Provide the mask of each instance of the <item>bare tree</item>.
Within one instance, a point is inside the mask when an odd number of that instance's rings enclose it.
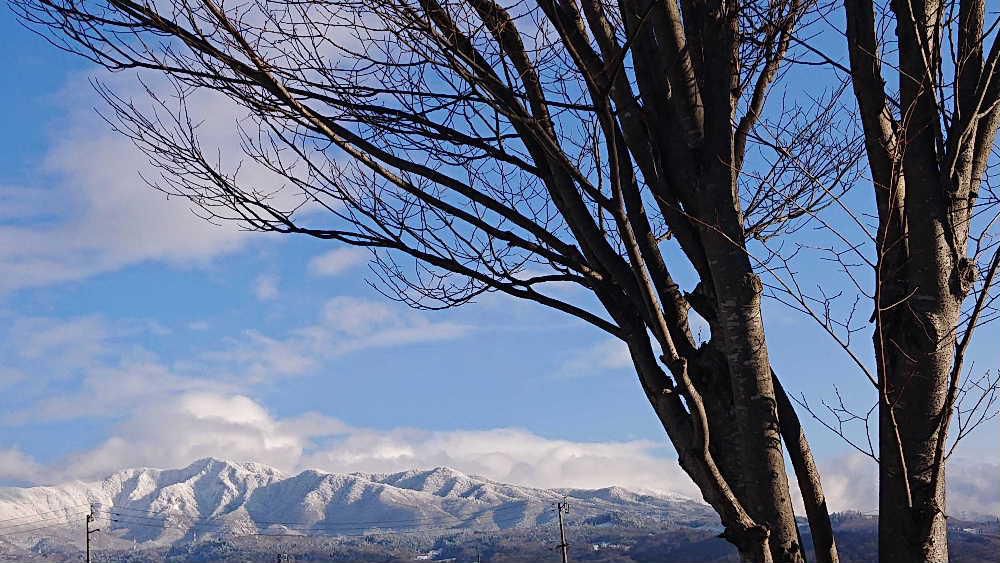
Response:
[[[995,395],[995,383],[987,378],[962,385],[964,361],[974,330],[997,315],[994,287],[1000,256],[996,237],[997,195],[985,178],[991,165],[1000,112],[1000,41],[996,39],[997,13],[987,15],[986,0],[897,0],[878,6],[871,0],[845,0],[850,70],[864,131],[877,211],[875,282],[874,344],[878,387],[880,556],[883,561],[946,561],[948,557],[946,528],[945,461],[949,449],[947,436],[954,412],[958,412],[958,438],[989,414]],[[969,408],[977,408],[978,418],[954,407],[970,392],[977,398]],[[884,73],[895,74],[896,89],[887,91]],[[886,37],[890,27],[895,27],[895,38]]]
[[[169,77],[175,89],[169,97],[150,87],[145,106],[103,87],[114,127],[146,151],[163,176],[149,180],[160,190],[190,199],[209,220],[235,220],[249,229],[314,236],[372,249],[381,290],[416,307],[439,308],[461,305],[490,290],[529,300],[583,320],[626,343],[642,387],[687,472],[722,520],[725,534],[746,561],[802,561],[805,557],[794,518],[782,446],[787,447],[811,526],[818,562],[838,560],[818,471],[794,410],[770,364],[761,313],[762,271],[770,271],[763,241],[779,240],[816,218],[852,184],[863,149],[862,137],[839,133],[852,122],[842,103],[843,84],[803,106],[787,102],[769,111],[767,101],[808,29],[831,9],[812,0],[516,0],[254,0],[220,3],[215,0],[13,0],[14,9],[55,44],[113,70],[138,69]],[[253,185],[204,151],[185,101],[199,88],[224,94],[254,117],[241,128],[244,154],[283,179],[283,187]],[[711,333],[703,342],[692,335],[690,309],[706,320]],[[674,281],[677,270],[691,271],[700,282],[687,293]],[[568,283],[585,292],[551,292],[552,285]]]

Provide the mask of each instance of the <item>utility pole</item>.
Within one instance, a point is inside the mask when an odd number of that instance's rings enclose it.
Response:
[[[91,507],[91,511],[86,515],[85,526],[85,545],[86,543],[85,559],[86,563],[91,563],[90,550],[90,535],[100,531],[100,528],[91,530],[91,523],[94,522],[95,518],[93,511],[93,507]]]
[[[564,501],[557,504],[559,528],[560,532],[560,544],[556,547],[561,550],[561,557],[562,563],[568,563],[568,549],[569,545],[566,540],[564,527],[563,514],[568,512],[568,503]]]

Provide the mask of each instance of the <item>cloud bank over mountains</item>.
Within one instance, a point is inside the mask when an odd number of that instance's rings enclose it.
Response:
[[[410,428],[380,429],[354,427],[338,419],[312,412],[286,418],[278,417],[246,395],[191,391],[182,393],[136,412],[116,426],[111,436],[91,450],[77,452],[51,464],[41,464],[17,449],[0,450],[0,481],[24,484],[50,484],[75,479],[96,479],[126,467],[178,467],[207,456],[265,463],[289,473],[311,468],[332,472],[391,472],[445,466],[508,483],[545,488],[563,487],[596,488],[617,485],[632,489],[700,496],[664,445],[648,441],[582,442],[547,438],[520,428],[437,431]],[[828,501],[833,510],[871,510],[875,504],[875,468],[870,461],[855,455],[822,462]],[[993,482],[1000,469],[1000,464],[959,459],[952,465],[950,510],[956,513],[1000,514],[1000,497]]]
[[[0,357],[6,358],[8,386],[26,390],[22,408],[0,418],[9,427],[105,417],[113,422],[105,436],[90,448],[79,449],[54,460],[39,461],[15,445],[0,450],[0,482],[10,484],[52,484],[74,479],[97,479],[126,467],[180,467],[204,457],[261,462],[290,473],[312,468],[333,472],[388,472],[443,466],[513,484],[547,488],[560,487],[598,488],[612,485],[699,497],[698,492],[679,468],[666,441],[634,440],[576,441],[549,437],[521,428],[458,429],[376,428],[355,425],[319,412],[277,413],[255,397],[257,386],[307,375],[333,357],[418,343],[453,341],[455,346],[475,332],[472,327],[393,304],[342,295],[327,300],[311,319],[278,334],[249,331],[211,343],[182,362],[170,362],[134,343],[134,338],[170,330],[155,323],[110,320],[99,316],[68,318],[17,318],[0,338]],[[872,510],[876,504],[875,466],[860,455],[820,460],[829,504],[833,510]],[[948,481],[952,491],[950,511],[1000,515],[1000,495],[994,481],[1000,466],[996,461],[955,459]],[[558,370],[586,363],[570,359]],[[580,357],[593,359],[586,348]],[[618,368],[625,364],[612,355]]]
[[[51,465],[41,465],[16,449],[0,450],[0,479],[35,484],[54,483],[76,478],[95,479],[125,467],[176,467],[209,456],[265,463],[288,473],[311,468],[334,472],[389,472],[428,467],[447,466],[506,482],[541,487],[600,487],[614,484],[632,488],[697,495],[672,458],[663,457],[662,446],[645,441],[602,442],[578,442],[547,438],[523,429],[433,431],[410,428],[383,430],[353,427],[340,420],[313,412],[281,419],[246,395],[203,392],[187,392],[139,410],[117,424],[111,436],[91,450],[75,453]]]

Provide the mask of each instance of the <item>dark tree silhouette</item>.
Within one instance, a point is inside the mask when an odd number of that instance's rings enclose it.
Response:
[[[878,375],[870,378],[882,394],[886,424],[903,438],[884,445],[883,498],[898,499],[903,486],[910,498],[909,523],[928,510],[921,478],[932,468],[934,499],[943,501],[943,459],[930,465],[915,436],[941,450],[967,339],[954,354],[956,326],[974,327],[992,304],[989,291],[996,267],[979,284],[965,252],[968,218],[996,129],[994,55],[982,62],[982,25],[964,34],[960,61],[975,60],[976,73],[961,73],[954,117],[939,113],[940,26],[900,35],[902,76],[910,76],[894,110],[882,88],[872,5],[849,1],[850,70],[809,44],[810,28],[844,12],[818,0],[346,0],[254,0],[220,3],[215,0],[12,0],[14,9],[53,43],[113,70],[136,69],[168,77],[175,88],[169,97],[150,87],[142,104],[98,86],[113,110],[109,121],[147,153],[162,175],[149,181],[168,194],[189,198],[209,220],[233,220],[250,229],[313,236],[371,249],[380,290],[417,308],[456,307],[489,290],[540,303],[587,322],[626,343],[642,387],[686,471],[724,522],[726,537],[748,562],[804,560],[793,513],[783,449],[787,448],[811,528],[817,562],[838,561],[818,471],[791,402],[770,364],[761,310],[767,275],[773,295],[812,316],[852,355],[818,304],[780,274],[788,259],[766,246],[816,222],[836,233],[820,216],[854,184],[867,146],[879,201],[878,290]],[[223,94],[254,117],[241,128],[243,153],[284,180],[284,187],[254,185],[204,152],[185,101],[201,89]],[[804,105],[766,103],[793,59],[802,57],[847,73],[842,83]],[[852,84],[859,97],[863,132],[854,128],[856,114],[842,96]],[[922,375],[906,389],[916,399],[899,403],[897,382],[915,370]],[[963,317],[958,313],[971,286],[980,287],[975,312]],[[710,326],[707,340],[692,335],[691,309]],[[687,293],[674,280],[678,270],[690,271],[700,281]],[[965,30],[976,4],[982,21],[982,2],[961,2]],[[574,284],[586,292],[552,292],[554,284]],[[899,543],[916,536],[901,522]],[[898,107],[915,108],[900,121]],[[937,124],[948,123],[946,140]]]

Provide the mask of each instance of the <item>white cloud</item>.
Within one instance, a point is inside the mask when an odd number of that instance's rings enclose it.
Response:
[[[254,460],[288,471],[294,470],[316,432],[331,433],[342,427],[339,422],[314,414],[301,418],[278,420],[269,413],[259,403],[244,395],[203,392],[181,394],[136,412],[116,428],[112,435],[95,449],[72,456],[63,463],[60,472],[69,478],[71,472],[77,477],[98,478],[118,469],[137,466],[179,467],[199,458],[211,456],[237,460]]]
[[[22,358],[32,361],[44,359],[50,362],[54,360],[65,366],[89,366],[107,350],[107,342],[112,336],[108,326],[100,317],[88,316],[69,319],[62,319],[35,317],[14,319],[10,327],[8,337],[11,351]]]
[[[952,460],[948,468],[947,481],[949,493],[948,504],[950,513],[961,515],[965,513],[976,515],[1000,515],[1000,462],[994,460],[959,457]]]
[[[0,423],[10,425],[71,420],[83,417],[113,418],[167,395],[194,390],[226,390],[234,388],[221,378],[202,371],[184,372],[162,362],[156,355],[137,343],[151,338],[159,339],[170,332],[156,322],[128,320],[109,321],[99,315],[64,319],[36,317],[11,318],[0,337],[0,385],[10,387],[8,396],[18,397],[0,416]]]
[[[166,363],[154,353],[127,340],[129,336],[158,335],[162,329],[155,324],[132,321],[110,323],[99,316],[70,319],[19,318],[12,321],[5,337],[0,339],[0,388],[8,388],[21,397],[15,408],[0,415],[0,424],[21,425],[36,422],[67,421],[84,417],[115,418],[178,394],[192,392],[231,392],[250,389],[255,385],[280,378],[315,373],[337,357],[365,350],[387,348],[462,338],[471,327],[449,322],[433,322],[421,313],[397,305],[350,297],[336,297],[325,303],[314,322],[277,337],[249,329],[236,337],[222,339],[176,363]]]
[[[819,461],[823,488],[829,508],[833,511],[858,510],[866,512],[876,510],[878,505],[878,480],[877,467],[871,459],[858,453],[853,453]],[[796,491],[793,497],[798,504],[799,513],[805,513],[793,478],[792,483]]]
[[[343,296],[328,300],[324,305],[321,322],[299,331],[300,335],[335,354],[343,354],[366,349],[391,347],[416,343],[450,340],[465,336],[472,328],[468,326],[447,321],[431,321],[425,315],[398,305],[388,305],[382,302]]]
[[[856,510],[875,511],[878,505],[878,467],[874,461],[859,453],[851,453],[819,461],[822,482],[828,505],[832,511]],[[950,460],[947,467],[948,513],[954,515],[1000,515],[1000,480],[996,479],[1000,472],[1000,464],[996,460],[955,457]],[[795,496],[799,513],[804,513],[796,488]]]
[[[23,382],[27,376],[21,371],[5,367],[0,367],[0,391],[7,387]]]
[[[275,337],[252,330],[245,331],[239,339],[230,339],[226,349],[205,354],[205,359],[222,370],[238,372],[252,382],[308,373],[330,359],[359,351],[457,339],[466,335],[472,327],[447,321],[432,321],[422,314],[399,305],[352,297],[340,296],[329,300],[323,305],[317,322],[294,330],[284,337]]]
[[[321,365],[322,351],[312,348],[300,339],[294,338],[283,339],[271,337],[254,330],[247,330],[237,338],[228,339],[223,349],[217,352],[208,352],[190,362],[191,366],[189,370],[203,369],[202,362],[213,367],[220,375],[227,373],[251,384],[283,377],[301,375],[305,374]]]
[[[619,339],[607,339],[596,344],[573,351],[570,357],[563,361],[557,370],[556,375],[560,377],[571,378],[595,375],[611,370],[619,370],[629,368],[633,365],[626,344]]]
[[[17,448],[8,448],[6,449],[0,449],[0,481],[11,482],[34,482],[46,474],[46,469],[31,457]]]
[[[173,395],[195,391],[208,391],[231,390],[234,386],[211,378],[181,375],[154,360],[136,361],[125,359],[119,365],[92,367],[82,379],[80,391],[65,393],[52,393],[22,409],[6,414],[1,420],[6,424],[24,424],[32,422],[68,421],[84,417],[111,418],[119,417],[133,410],[141,411]]]
[[[68,320],[62,328],[55,322],[22,324],[23,328],[42,327],[26,349],[47,363],[55,346],[81,362],[79,391],[47,393],[34,403],[6,416],[6,423],[68,420],[84,416],[111,417],[117,421],[105,440],[92,450],[79,452],[43,467],[27,456],[8,453],[0,479],[46,481],[99,477],[126,466],[180,466],[203,456],[260,461],[290,472],[310,467],[333,471],[371,471],[447,465],[500,480],[539,486],[601,486],[613,484],[691,493],[689,482],[659,444],[637,441],[593,443],[551,439],[520,429],[429,431],[414,429],[379,430],[353,427],[317,412],[278,418],[252,397],[252,381],[302,373],[321,365],[327,358],[361,350],[462,337],[469,329],[463,325],[431,321],[422,314],[400,306],[351,297],[337,297],[325,303],[314,322],[279,339],[252,331],[222,344],[223,352],[196,354],[188,364],[166,365],[147,351],[120,348],[120,343],[110,341],[124,330],[98,318]]]
[[[36,481],[99,478],[119,469],[138,466],[179,467],[201,457],[211,456],[240,461],[258,461],[288,472],[312,468],[330,471],[392,471],[445,465],[505,482],[543,487],[599,487],[614,485],[695,495],[696,491],[671,457],[663,457],[660,445],[645,441],[607,442],[579,442],[546,438],[522,429],[431,431],[404,428],[388,430],[354,428],[334,418],[313,412],[287,418],[276,418],[258,402],[245,395],[208,392],[182,393],[136,410],[113,430],[111,436],[92,450],[76,453],[45,469],[26,456],[0,453],[0,479],[31,479]]]
[[[648,441],[602,442],[582,442],[546,438],[523,429],[502,428],[489,430],[430,431],[414,429],[397,429],[386,431],[366,429],[355,430],[346,438],[320,451],[306,456],[301,465],[332,471],[398,471],[407,469],[446,466],[509,483],[543,487],[568,487],[597,488],[611,485],[679,493],[698,497],[698,493],[675,461],[660,444]]]
[[[368,258],[368,254],[365,250],[358,248],[345,247],[335,249],[315,257],[310,260],[308,267],[310,273],[320,276],[337,276],[365,262]]]
[[[278,277],[274,275],[261,275],[257,277],[254,286],[254,293],[257,299],[261,301],[268,301],[276,299],[279,296]]]
[[[174,394],[136,409],[113,429],[109,437],[91,450],[77,452],[46,466],[17,449],[0,450],[0,481],[50,483],[79,478],[96,479],[128,466],[180,467],[207,455],[237,461],[258,461],[290,473],[310,468],[334,472],[386,472],[443,466],[509,483],[540,487],[569,487],[596,488],[615,485],[631,488],[701,497],[663,443],[648,441],[585,442],[543,437],[525,429],[501,428],[482,430],[427,430],[411,428],[379,429],[353,427],[336,418],[313,412],[283,418],[274,415],[259,402],[244,394],[212,391],[191,391]],[[830,510],[872,510],[877,506],[876,469],[872,461],[855,454],[820,461],[824,485]],[[1000,514],[1000,489],[996,480],[1000,464],[990,461],[955,458],[949,466],[949,514]]]
[[[65,112],[40,164],[39,185],[13,188],[0,207],[0,294],[22,288],[72,281],[145,261],[156,260],[184,267],[204,264],[217,256],[241,249],[253,235],[231,224],[213,225],[193,214],[189,200],[168,197],[148,186],[143,178],[157,178],[147,159],[127,138],[115,133],[92,108],[104,105],[88,83],[89,75],[72,79],[58,98]],[[242,111],[218,94],[198,93],[192,99],[193,120],[203,123],[200,130],[206,153],[220,154],[224,164],[242,156],[235,124]],[[126,98],[146,99],[133,77],[118,75],[109,78],[114,88]],[[240,169],[247,179],[265,187],[279,184],[275,178],[251,162]],[[154,90],[162,86],[161,81],[152,80]]]

